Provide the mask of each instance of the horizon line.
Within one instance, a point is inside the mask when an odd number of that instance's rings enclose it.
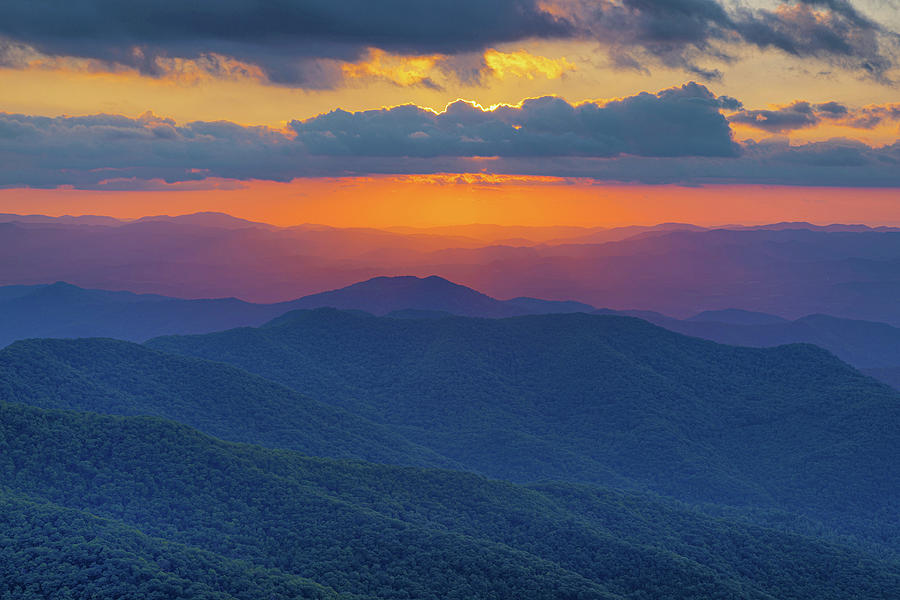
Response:
[[[687,221],[664,221],[651,224],[644,222],[633,222],[615,225],[586,225],[552,224],[542,225],[504,224],[488,222],[466,222],[438,225],[345,226],[314,222],[301,222],[289,225],[279,225],[265,221],[253,220],[222,211],[195,211],[178,214],[150,214],[132,218],[114,216],[106,214],[76,214],[20,213],[10,212],[0,213],[0,218],[10,217],[58,219],[106,219],[117,221],[123,225],[146,221],[206,216],[226,217],[252,225],[263,225],[277,229],[288,229],[302,227],[319,227],[344,230],[363,229],[398,232],[402,230],[414,230],[421,231],[468,227],[492,227],[508,229],[529,229],[533,230],[561,228],[600,231],[636,227],[645,227],[650,228],[679,225],[711,230],[742,228],[760,228],[784,225],[804,225],[823,228],[828,227],[865,227],[871,229],[900,229],[900,222],[894,224],[884,223],[876,224],[861,222],[848,223],[842,222],[789,221],[734,222],[711,225],[700,225]],[[14,220],[2,220],[6,223],[18,222]]]

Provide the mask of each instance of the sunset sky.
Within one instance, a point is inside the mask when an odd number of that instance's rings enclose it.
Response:
[[[334,0],[70,1],[9,0],[0,9],[0,213],[105,214],[124,218],[214,210],[284,225],[308,222],[345,226],[433,225],[466,223],[614,225],[684,220],[705,225],[799,220],[900,225],[900,7],[895,0],[731,1],[705,0],[459,0],[455,2]]]

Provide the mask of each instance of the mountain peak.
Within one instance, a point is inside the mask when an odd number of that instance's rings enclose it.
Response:
[[[169,215],[156,215],[143,217],[131,222],[135,223],[161,222],[208,227],[213,227],[229,229],[236,229],[248,227],[257,227],[274,228],[274,226],[265,223],[252,221],[233,216],[226,213],[211,211],[206,211],[188,214],[171,216]]]
[[[521,310],[470,288],[434,275],[423,277],[406,275],[402,276],[379,276],[342,288],[304,297],[287,304],[295,308],[306,308],[331,307],[341,309],[355,309],[378,315],[383,315],[400,310],[418,310],[448,312],[456,315],[502,317],[522,314]]]

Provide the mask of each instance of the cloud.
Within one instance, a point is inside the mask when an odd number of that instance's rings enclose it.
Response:
[[[255,0],[139,0],[124,2],[109,0],[86,0],[58,3],[49,10],[45,3],[28,0],[8,0],[0,4],[0,61],[10,65],[13,58],[22,54],[24,46],[41,55],[85,58],[131,67],[150,77],[165,74],[161,63],[171,59],[202,59],[211,55],[227,56],[243,63],[257,65],[271,82],[290,85],[317,86],[336,74],[327,60],[357,62],[371,47],[397,54],[453,54],[478,50],[508,41],[572,37],[573,24],[540,8],[538,0],[457,0],[451,3],[410,0],[271,0],[263,3]]]
[[[878,24],[861,15],[849,3],[842,0],[799,0],[798,2],[782,4],[773,11],[759,10],[754,13],[744,12],[735,29],[743,39],[762,48],[773,47],[795,56],[820,58],[842,68],[860,70],[865,74],[876,79],[886,80],[888,70],[895,65],[897,42],[897,33],[887,31]]]
[[[655,93],[643,93],[603,103],[572,104],[555,97],[529,99],[518,105],[483,109],[472,103],[453,102],[442,113],[410,105],[362,112],[335,111],[304,121],[295,121],[283,131],[224,122],[195,122],[183,124],[148,113],[137,118],[109,115],[53,118],[0,113],[0,187],[67,187],[87,189],[174,189],[210,189],[249,180],[289,181],[296,178],[395,174],[416,175],[481,173],[477,182],[501,181],[495,177],[578,177],[609,181],[698,184],[717,182],[900,187],[900,143],[878,148],[847,139],[792,146],[785,139],[736,144],[723,113],[741,108],[734,98],[718,97],[701,85],[691,83]],[[793,103],[784,113],[851,120],[896,109],[895,104],[855,110],[836,103]]]
[[[851,109],[844,105],[833,101],[814,105],[805,101],[796,101],[791,104],[770,109],[754,110],[744,110],[731,115],[727,118],[732,122],[775,133],[783,133],[799,129],[814,127],[825,121],[850,128],[870,129],[887,120],[900,119],[900,104],[873,105],[857,109]]]
[[[718,67],[736,59],[738,47],[772,48],[798,57],[816,59],[884,81],[895,64],[898,35],[860,13],[844,0],[789,0],[771,10],[724,4],[725,0],[459,0],[452,2],[341,0],[195,0],[191,2],[168,0],[83,0],[53,4],[53,9],[32,0],[7,0],[0,4],[0,65],[25,69],[67,58],[87,61],[66,63],[74,67],[118,69],[127,67],[153,77],[173,77],[185,71],[204,71],[215,77],[249,76],[275,84],[308,88],[333,88],[365,70],[376,52],[413,58],[443,56],[446,70],[464,66],[451,57],[479,56],[479,72],[488,69],[483,53],[502,44],[530,40],[591,40],[606,48],[615,66],[642,69],[658,64],[683,70],[709,80],[721,76]],[[395,74],[384,77],[401,85],[428,85],[430,78]],[[458,73],[460,80],[477,82],[481,77],[464,70]],[[529,68],[524,77],[542,70]]]
[[[284,181],[292,179],[291,164],[302,151],[287,135],[262,127],[248,127],[226,122],[199,122],[177,125],[174,121],[147,114],[137,118],[103,114],[83,117],[60,117],[52,118],[0,113],[0,186],[55,187],[65,185],[88,188],[119,185],[122,181],[159,179],[168,182],[199,181],[218,176],[241,180],[254,178]]]
[[[820,115],[809,102],[797,101],[787,106],[771,110],[745,110],[728,117],[731,122],[744,124],[755,128],[778,133],[817,125],[821,119]]]
[[[868,76],[887,81],[887,73],[895,64],[897,35],[862,15],[844,0],[789,0],[778,5],[774,10],[752,9],[743,4],[733,10],[718,0],[557,0],[554,5],[561,14],[569,14],[585,34],[608,46],[613,63],[621,67],[645,70],[647,65],[657,62],[669,67],[680,68],[709,80],[721,77],[719,69],[699,64],[710,60],[726,64],[735,60],[733,48],[740,45],[776,49],[797,57],[820,59],[836,66],[852,70],[861,70]]]
[[[882,122],[892,120],[900,120],[900,103],[895,104],[873,105],[861,108],[848,114],[842,121],[845,125],[858,128],[869,129],[880,125]]]
[[[541,175],[551,173],[559,177],[594,179],[598,182],[625,182],[629,183],[699,185],[710,184],[752,184],[832,187],[885,187],[900,188],[900,143],[874,148],[852,140],[835,139],[830,141],[793,145],[783,140],[769,141],[762,143],[746,142],[739,157],[730,159],[691,157],[658,158],[625,156],[610,160],[587,158],[555,159],[550,165],[528,160],[507,158],[492,162],[491,172]]]
[[[652,156],[735,156],[738,150],[726,121],[720,112],[721,101],[704,87],[692,83],[653,94],[644,93],[601,105],[590,103],[574,106],[559,98],[547,97],[526,100],[519,106],[502,106],[486,111],[471,103],[458,100],[439,113],[411,105],[354,113],[338,110],[304,121],[293,121],[290,126],[311,154],[341,156],[403,156],[426,157],[449,156],[596,156],[609,157],[625,154]]]

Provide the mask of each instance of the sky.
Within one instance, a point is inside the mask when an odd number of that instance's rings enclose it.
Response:
[[[450,3],[404,0],[195,0],[74,1],[7,0],[0,9],[0,212],[135,216],[215,210],[279,224],[314,222],[344,226],[435,225],[463,223],[616,225],[684,220],[706,225],[798,220],[900,225],[900,6],[896,0],[751,0],[460,0]]]

